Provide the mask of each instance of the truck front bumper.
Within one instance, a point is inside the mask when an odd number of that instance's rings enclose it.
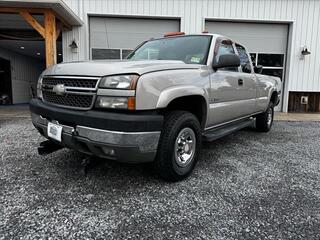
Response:
[[[84,111],[68,110],[44,104],[40,99],[33,99],[30,103],[32,121],[37,130],[45,137],[49,139],[47,132],[48,122],[52,122],[57,123],[62,126],[62,131],[61,142],[54,141],[61,145],[78,151],[87,154],[119,161],[132,163],[149,162],[154,161],[158,145],[163,118],[161,115],[131,115],[127,114],[92,111],[82,112]],[[103,128],[94,127],[93,125],[103,126]],[[133,127],[138,123],[139,126]],[[120,123],[117,126],[116,122]]]

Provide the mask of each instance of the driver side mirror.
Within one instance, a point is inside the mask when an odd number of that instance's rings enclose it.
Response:
[[[263,66],[262,65],[258,65],[254,67],[254,72],[258,74],[261,74],[263,69]]]
[[[216,70],[220,68],[238,67],[240,66],[240,59],[238,55],[234,54],[224,54],[219,57],[218,62],[213,61],[215,62],[212,65],[213,69]]]

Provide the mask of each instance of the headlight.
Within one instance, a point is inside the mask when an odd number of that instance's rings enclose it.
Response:
[[[135,97],[124,97],[98,96],[95,106],[98,108],[104,108],[119,109],[123,109],[134,110],[135,108]]]
[[[38,98],[42,99],[42,79],[43,79],[41,75],[38,80],[37,87],[37,96]]]
[[[102,88],[122,89],[130,89],[134,90],[136,86],[137,81],[139,77],[138,75],[131,74],[129,75],[120,75],[108,76],[104,77],[100,80],[99,87]]]

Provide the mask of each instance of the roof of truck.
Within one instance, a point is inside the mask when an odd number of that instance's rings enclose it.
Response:
[[[232,38],[223,35],[212,33],[201,33],[189,34],[185,34],[181,32],[175,32],[178,34],[174,34],[174,32],[172,33],[167,33],[162,37],[149,39],[152,40],[168,38],[178,37],[195,36],[211,36],[215,38],[225,38],[233,42],[233,43],[237,43],[241,45],[242,44],[238,42],[233,40]]]
[[[167,33],[162,37],[149,39],[151,40],[167,38],[179,37],[194,36],[211,36],[215,38],[216,38],[220,37],[229,39],[233,42],[236,42],[234,41],[230,38],[229,37],[218,34],[212,33],[201,33],[189,34],[185,34],[181,32],[171,32],[173,33],[169,32],[171,33]]]

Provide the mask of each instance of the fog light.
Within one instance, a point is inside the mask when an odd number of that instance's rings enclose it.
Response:
[[[114,156],[115,154],[115,150],[111,148],[106,147],[102,147],[103,152],[107,155],[109,155]]]

